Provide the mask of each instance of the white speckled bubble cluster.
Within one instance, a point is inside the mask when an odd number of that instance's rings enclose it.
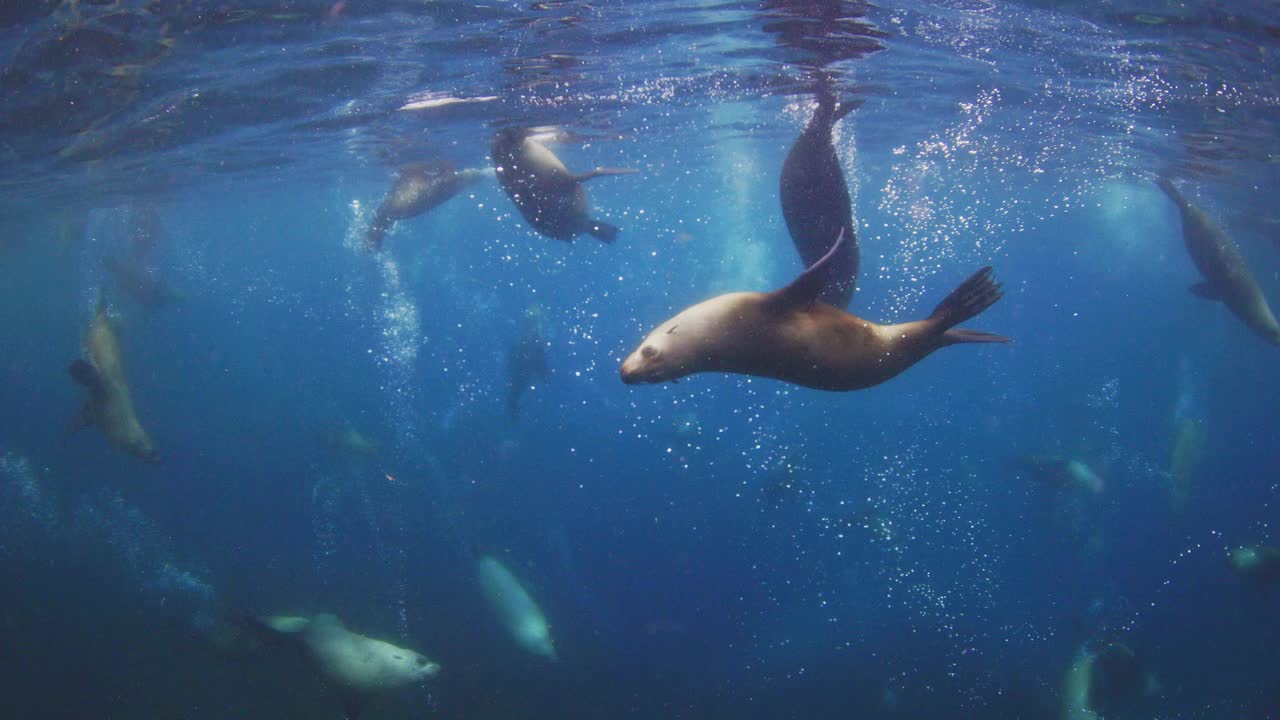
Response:
[[[381,377],[379,384],[395,434],[394,456],[404,457],[419,445],[417,390],[413,378],[419,351],[425,341],[421,330],[419,308],[403,283],[400,266],[389,252],[375,258],[378,279],[377,302],[372,311],[371,323],[378,329],[378,345],[367,349]],[[401,635],[408,635],[407,589],[405,576],[406,530],[400,503],[388,503],[375,507],[369,494],[368,470],[358,473],[353,471],[348,479],[366,511],[378,553],[387,568],[387,575],[392,585],[387,591],[396,613]],[[369,220],[360,201],[350,202],[351,214],[343,244],[350,252],[364,254],[363,239]],[[358,315],[369,312],[368,308],[357,308],[358,300],[348,296],[348,307]]]
[[[217,594],[205,570],[179,562],[167,537],[151,520],[113,489],[82,495],[70,513],[59,510],[59,501],[47,482],[48,470],[39,471],[24,457],[11,453],[0,454],[0,523],[5,529],[4,537],[21,541],[25,553],[31,553],[33,547],[45,546],[40,555],[55,555],[70,548],[104,551],[112,563],[118,563],[124,576],[132,581],[139,596],[148,602],[188,615],[193,625],[200,626],[210,621],[217,603]],[[0,544],[0,554],[12,552],[8,544]]]

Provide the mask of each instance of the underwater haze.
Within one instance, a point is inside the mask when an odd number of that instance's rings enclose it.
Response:
[[[1280,8],[1260,2],[911,0],[870,4],[852,1],[4,0],[0,4],[0,713],[11,719],[777,719],[1276,720],[1280,711],[1280,331],[1268,306],[1280,307]],[[778,372],[735,374],[715,351],[778,363],[823,346],[878,368],[945,313],[947,295],[987,265],[998,282],[962,326],[1011,340],[942,347],[887,381],[847,393],[816,389]],[[808,299],[753,321],[739,305],[709,323],[667,320],[708,297],[783,289],[837,240],[792,235],[807,219],[835,223],[859,268],[847,310]],[[652,342],[705,342],[668,383],[624,383],[619,367]],[[901,325],[873,349],[832,339],[860,321]],[[813,128],[836,159],[833,176],[797,149]],[[788,200],[784,163],[818,188]]]

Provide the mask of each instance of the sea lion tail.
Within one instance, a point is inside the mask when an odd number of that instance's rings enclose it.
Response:
[[[607,244],[612,244],[616,239],[620,229],[610,224],[598,221],[590,221],[587,229],[587,233],[599,240]]]
[[[994,334],[964,329],[955,329],[955,326],[976,316],[991,306],[1003,296],[1001,285],[994,279],[991,266],[981,269],[961,284],[936,307],[929,319],[939,324],[944,344],[1009,342],[1008,338]]]

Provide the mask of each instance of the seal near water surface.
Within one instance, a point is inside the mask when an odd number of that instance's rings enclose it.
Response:
[[[862,103],[854,102],[838,104],[830,90],[824,86],[817,94],[818,105],[812,117],[786,156],[780,176],[780,198],[783,215],[790,235],[805,267],[814,266],[831,248],[831,239],[843,232],[846,241],[842,249],[832,260],[831,279],[818,296],[820,301],[839,308],[848,307],[854,293],[859,266],[859,249],[853,224],[851,203],[846,182],[832,139],[833,126]]]
[[[1207,300],[1220,301],[1253,332],[1275,345],[1280,345],[1280,326],[1235,242],[1203,210],[1186,199],[1168,178],[1162,177],[1155,182],[1179,208],[1184,242],[1192,260],[1204,279],[1190,288],[1193,293]]]
[[[394,222],[423,214],[434,209],[489,173],[486,169],[471,168],[458,170],[445,159],[430,162],[409,164],[401,167],[395,183],[379,207],[365,237],[366,248],[373,251],[380,251],[385,234]]]
[[[700,372],[725,372],[772,378],[811,388],[833,391],[847,391],[871,387],[891,379],[941,347],[964,343],[1009,343],[1003,336],[954,327],[984,311],[1003,296],[988,267],[981,269],[950,294],[924,320],[890,325],[878,325],[816,300],[829,279],[833,261],[845,242],[842,235],[825,256],[786,287],[771,293],[738,292],[722,295],[692,306],[657,327],[621,365],[621,380],[627,384],[664,382]]]
[[[84,345],[88,360],[80,357],[70,364],[69,373],[73,380],[87,389],[89,396],[68,427],[68,435],[84,427],[92,425],[99,427],[111,444],[148,462],[158,462],[159,458],[151,439],[137,418],[124,370],[119,340],[104,300],[100,295],[95,313],[84,339]]]
[[[559,158],[542,142],[536,129],[508,129],[497,132],[491,141],[491,155],[500,185],[515,204],[523,217],[535,230],[554,239],[570,241],[582,233],[586,233],[605,243],[613,243],[619,231],[615,226],[591,218],[582,183],[593,178],[636,173],[631,169],[598,167],[583,173],[572,173]]]

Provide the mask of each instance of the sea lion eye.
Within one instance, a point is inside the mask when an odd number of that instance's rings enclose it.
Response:
[[[678,324],[676,324],[672,326],[667,330],[666,334],[673,334],[678,327]]]
[[[653,359],[658,354],[656,348],[650,345],[645,345],[641,350],[641,356],[646,359]]]

